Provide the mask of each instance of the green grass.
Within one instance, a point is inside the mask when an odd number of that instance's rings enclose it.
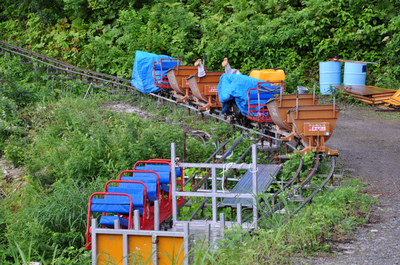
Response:
[[[292,216],[273,216],[274,220],[264,220],[260,225],[260,229],[251,233],[246,232],[239,229],[227,232],[225,238],[218,243],[218,249],[201,249],[201,255],[196,255],[200,250],[194,250],[195,255],[199,260],[194,264],[275,264],[296,263],[296,259],[303,256],[311,256],[320,252],[329,252],[334,243],[346,240],[352,233],[356,227],[364,224],[368,218],[371,207],[376,202],[373,198],[363,192],[363,184],[357,180],[347,180],[340,189],[328,189],[315,196],[312,204],[303,208],[300,214]],[[284,225],[279,225],[282,218],[288,218]]]

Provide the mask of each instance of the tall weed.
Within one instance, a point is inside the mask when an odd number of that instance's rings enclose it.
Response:
[[[59,256],[64,248],[70,248],[69,252],[64,253],[64,257],[66,258],[74,254],[71,250],[81,248],[84,243],[86,224],[88,199],[91,193],[103,189],[106,179],[99,179],[91,183],[83,183],[79,181],[71,179],[67,179],[53,184],[51,188],[44,190],[38,183],[28,180],[28,184],[21,190],[19,194],[11,195],[5,198],[1,207],[2,212],[4,215],[3,223],[6,227],[4,236],[8,239],[9,247],[13,248],[14,241],[18,246],[18,252],[27,253],[32,257],[38,258],[41,257],[46,260],[50,259],[54,252]],[[14,199],[19,196],[19,201]]]
[[[344,184],[342,188],[331,190],[326,190],[314,197],[312,204],[304,207],[299,214],[292,216],[273,216],[269,218],[276,218],[280,220],[265,220],[260,223],[260,228],[256,231],[244,231],[240,229],[236,229],[225,231],[225,237],[219,241],[217,250],[212,248],[201,248],[201,255],[194,254],[195,258],[202,261],[194,264],[278,264],[295,263],[300,256],[329,251],[333,243],[345,239],[354,229],[358,224],[363,224],[366,220],[371,207],[375,200],[367,194],[363,194],[362,184],[358,181],[350,180]],[[283,217],[287,219],[284,225],[280,225]]]

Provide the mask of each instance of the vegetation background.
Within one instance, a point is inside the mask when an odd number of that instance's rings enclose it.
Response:
[[[190,0],[186,1],[168,0],[2,0],[0,4],[0,40],[65,61],[77,66],[129,79],[136,50],[182,57],[186,65],[205,55],[207,68],[220,71],[223,58],[228,57],[232,66],[246,73],[255,68],[282,68],[286,71],[288,91],[293,91],[297,85],[310,86],[318,73],[318,62],[337,56],[342,59],[372,61],[380,64],[369,68],[368,84],[394,89],[399,87],[400,14],[398,1],[334,0],[313,0],[307,1],[285,0],[254,1],[242,0]],[[25,170],[24,187],[16,190],[12,183],[1,182],[0,225],[0,264],[17,264],[29,260],[55,264],[90,264],[90,254],[83,249],[87,199],[92,192],[101,190],[106,179],[129,166],[131,161],[156,157],[169,157],[169,142],[174,141],[182,145],[182,130],[173,122],[153,123],[133,115],[118,114],[104,109],[104,99],[85,101],[81,98],[64,98],[58,89],[50,90],[43,77],[28,71],[15,60],[8,60],[2,55],[0,62],[0,155]],[[339,238],[357,224],[363,223],[371,201],[367,196],[358,195],[362,190],[360,183],[354,182],[339,191],[326,192],[305,214],[295,218],[285,227],[260,232],[261,244],[257,237],[246,239],[232,235],[220,254],[204,255],[209,263],[222,264],[231,262],[233,253],[244,253],[237,262],[286,262],[285,258],[296,252],[310,252],[329,249],[325,238]],[[202,150],[188,153],[188,159],[201,162],[213,150],[192,139],[188,144],[189,150]],[[214,136],[230,138],[231,128],[213,124],[202,124],[200,128],[210,132],[213,126]],[[158,109],[158,114],[169,115],[169,108]],[[196,127],[195,118],[189,118],[186,125]],[[145,101],[135,102],[147,108]]]
[[[337,56],[342,59],[376,62],[380,65],[370,67],[367,83],[373,85],[389,88],[398,88],[400,71],[398,54],[400,47],[400,27],[399,2],[395,0],[266,0],[144,0],[115,0],[111,1],[97,0],[3,0],[0,4],[0,39],[34,51],[46,54],[79,66],[129,79],[136,50],[182,57],[185,64],[190,64],[206,55],[206,64],[210,70],[222,69],[220,65],[224,57],[230,58],[231,65],[245,73],[254,68],[282,68],[286,70],[289,90],[298,85],[309,85],[318,74],[318,62]]]

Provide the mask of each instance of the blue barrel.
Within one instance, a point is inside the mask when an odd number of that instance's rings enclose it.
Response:
[[[330,61],[328,62],[319,62],[319,73],[320,87],[320,91],[322,95],[328,95],[332,94],[333,90],[332,86],[340,86],[341,84],[341,63],[339,62]]]
[[[365,85],[366,79],[367,65],[364,63],[351,63],[345,62],[344,71],[344,84],[345,86],[350,85]]]

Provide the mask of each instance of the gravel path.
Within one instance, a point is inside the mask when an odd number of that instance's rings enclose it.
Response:
[[[368,183],[368,192],[379,200],[379,205],[375,206],[369,222],[355,233],[353,242],[348,244],[339,244],[338,246],[342,251],[337,252],[333,257],[320,257],[304,260],[304,264],[400,264],[400,132],[400,114],[396,114],[377,112],[371,107],[358,107],[349,106],[343,107],[333,134],[327,145],[339,150],[339,162],[346,171]]]

